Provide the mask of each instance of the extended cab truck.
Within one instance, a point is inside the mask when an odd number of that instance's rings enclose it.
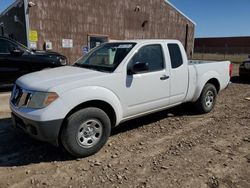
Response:
[[[20,127],[26,132],[37,139],[55,144],[61,143],[72,155],[79,157],[83,157],[91,155],[100,150],[106,142],[110,136],[111,128],[116,126],[125,121],[141,116],[168,108],[187,102],[194,102],[201,113],[206,113],[211,111],[215,104],[217,94],[229,84],[231,71],[231,63],[227,61],[221,62],[206,62],[196,61],[188,62],[185,51],[181,43],[175,40],[137,40],[133,41],[123,41],[110,43],[106,43],[96,48],[80,59],[72,66],[58,68],[50,70],[46,70],[26,75],[18,79],[12,93],[10,104],[14,125]]]

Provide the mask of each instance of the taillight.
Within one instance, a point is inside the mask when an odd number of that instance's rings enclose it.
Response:
[[[233,67],[232,63],[230,63],[229,68],[229,75],[231,79],[232,76]]]

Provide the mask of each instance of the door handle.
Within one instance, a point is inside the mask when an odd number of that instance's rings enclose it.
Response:
[[[159,79],[161,80],[165,80],[169,79],[169,76],[165,75],[164,75]]]

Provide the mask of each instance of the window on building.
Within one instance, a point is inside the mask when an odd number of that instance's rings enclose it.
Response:
[[[101,45],[103,43],[108,42],[108,37],[106,36],[100,36],[102,35],[98,36],[94,36],[90,35],[88,37],[88,45],[90,49],[92,49],[96,47]]]
[[[153,45],[148,45],[141,48],[134,56],[131,60],[129,64],[129,68],[133,66],[135,63],[139,62],[143,63],[147,63],[149,67],[149,72],[158,71],[164,69],[164,61],[163,54],[162,50],[161,45],[157,44]]]
[[[183,60],[181,51],[178,44],[168,44],[169,54],[170,52],[171,65],[173,69],[180,67],[183,63]]]

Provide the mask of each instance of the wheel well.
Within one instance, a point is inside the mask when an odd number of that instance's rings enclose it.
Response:
[[[111,125],[113,128],[116,124],[116,116],[115,112],[113,108],[109,103],[99,100],[95,100],[91,101],[85,102],[77,106],[70,111],[65,118],[64,121],[71,115],[76,112],[84,108],[90,107],[94,107],[98,108],[102,110],[107,114],[110,119],[111,123]]]
[[[220,90],[220,85],[219,81],[215,78],[211,79],[205,84],[209,83],[214,85],[217,91],[218,94]]]

